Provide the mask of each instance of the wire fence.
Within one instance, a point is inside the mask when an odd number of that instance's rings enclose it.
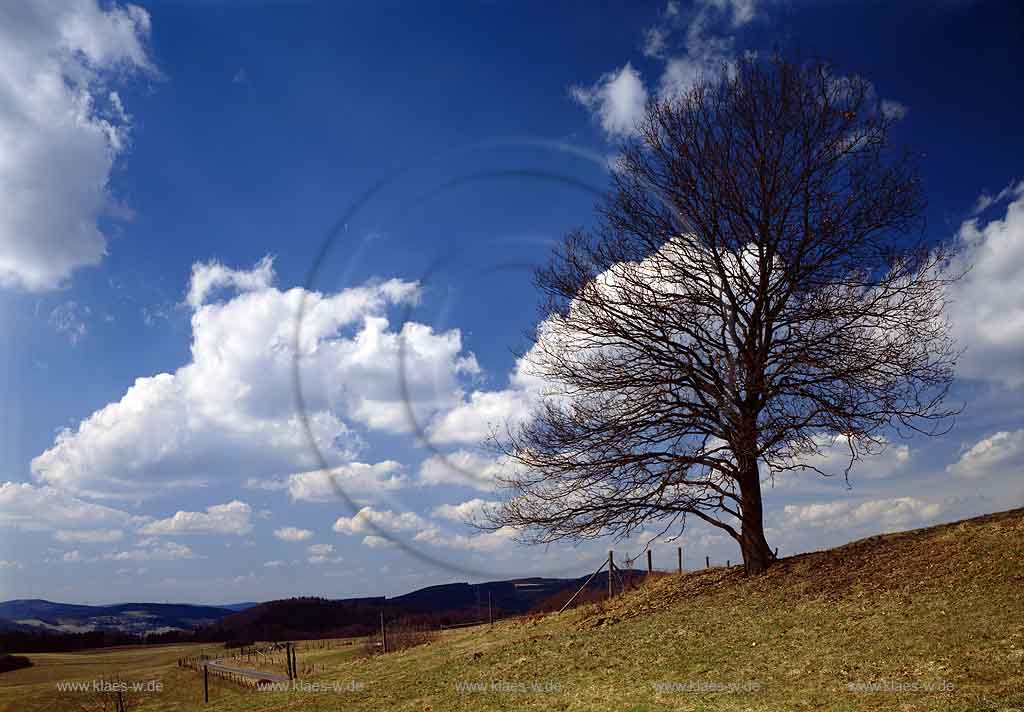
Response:
[[[203,673],[204,701],[209,701],[209,676],[246,688],[256,688],[283,680],[293,681],[302,675],[313,675],[328,672],[326,665],[304,661],[300,666],[297,655],[299,651],[329,650],[358,644],[359,639],[312,639],[296,642],[277,642],[264,644],[236,645],[221,652],[215,657],[204,653],[178,658],[177,666]],[[683,546],[677,548],[674,568],[654,569],[653,549],[648,547],[634,556],[622,554],[623,567],[616,563],[615,550],[609,550],[607,558],[563,604],[554,612],[561,613],[571,606],[620,595],[655,575],[686,574]],[[478,603],[478,614],[482,619],[449,623],[439,623],[437,628],[412,623],[400,617],[388,620],[383,609],[380,613],[378,632],[361,638],[366,654],[387,654],[433,641],[441,631],[489,625],[504,620],[529,616],[532,612],[509,616],[494,608],[491,592],[487,591],[486,620],[482,616],[482,602]],[[705,555],[704,568],[711,568],[711,558]],[[595,595],[598,585],[605,590],[598,599]],[[646,559],[646,570],[636,567]],[[728,568],[733,563],[728,559],[725,564]],[[591,594],[580,598],[589,589]]]

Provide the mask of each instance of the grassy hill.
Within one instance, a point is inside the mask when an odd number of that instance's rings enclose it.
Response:
[[[496,710],[936,710],[1024,710],[1024,509],[947,525],[862,540],[835,549],[785,558],[765,576],[747,580],[735,566],[660,577],[610,602],[586,606],[564,613],[445,633],[436,642],[399,653],[365,659],[353,655],[353,649],[301,650],[299,660],[302,683],[326,686],[328,691],[255,692],[214,685],[210,710]],[[53,683],[62,670],[36,659],[36,667],[0,675],[0,710],[77,709],[66,693],[56,693]],[[165,665],[148,673],[162,676],[165,693],[144,696],[135,710],[181,710],[202,708],[198,675]]]

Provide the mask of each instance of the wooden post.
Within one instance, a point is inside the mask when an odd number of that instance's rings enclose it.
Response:
[[[204,663],[203,668],[203,678],[204,700],[204,704],[209,703],[208,673],[208,665]]]
[[[778,558],[778,548],[777,546],[774,550],[774,554],[775,558]]]
[[[608,558],[608,598],[611,599],[613,595],[613,578],[614,562],[613,551],[609,549]]]
[[[653,573],[652,558],[652,552],[649,548],[646,553],[647,553],[647,569],[649,574]]]
[[[726,565],[728,569],[730,566],[730,560],[727,560],[727,564]]]
[[[385,623],[384,618],[384,614],[383,609],[380,613],[380,621],[382,641],[382,652],[387,654],[387,640]]]
[[[677,547],[678,561],[678,570],[679,574],[683,574],[683,550],[682,546]]]
[[[706,556],[706,568],[710,568],[710,561],[708,556]]]
[[[492,596],[492,592],[488,589],[488,617],[489,625],[493,625],[493,619]]]

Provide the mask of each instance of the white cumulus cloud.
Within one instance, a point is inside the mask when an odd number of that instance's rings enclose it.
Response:
[[[349,463],[327,470],[316,470],[288,475],[286,485],[292,499],[299,501],[316,501],[320,502],[338,499],[337,489],[341,487],[346,493],[357,492],[371,492],[401,488],[409,482],[403,473],[404,467],[396,461],[387,460],[375,464]]]
[[[641,77],[631,64],[627,64],[602,76],[590,87],[574,86],[570,88],[570,97],[592,112],[604,131],[611,137],[628,136],[635,132],[638,121],[642,118],[648,94]]]
[[[467,450],[458,450],[447,454],[435,454],[425,459],[420,465],[418,478],[420,483],[426,485],[441,485],[448,484],[466,486],[482,491],[493,491],[497,485],[497,476],[510,474],[517,465],[506,458],[493,458]]]
[[[374,527],[389,532],[407,531],[427,528],[427,523],[420,516],[412,512],[396,513],[389,510],[378,511],[369,506],[361,508],[353,517],[339,517],[332,527],[335,532],[348,535],[358,534],[375,531]]]
[[[211,263],[195,267],[187,294],[193,307],[191,361],[174,372],[138,378],[119,401],[112,402],[57,436],[53,446],[31,461],[34,478],[82,495],[141,497],[175,486],[197,485],[217,479],[245,477],[251,484],[272,483],[290,473],[308,473],[318,466],[296,408],[293,376],[295,321],[300,304],[305,306],[298,352],[308,424],[318,448],[332,468],[351,462],[364,445],[357,426],[398,433],[411,431],[410,408],[422,423],[463,400],[462,378],[479,370],[472,355],[463,352],[459,330],[438,333],[420,323],[406,322],[399,331],[393,330],[385,314],[388,307],[417,300],[419,285],[399,280],[375,282],[326,295],[295,288],[284,291],[271,286],[272,262],[267,258],[246,273]],[[341,479],[376,478],[375,487],[397,476],[390,463],[339,469]],[[288,486],[301,493],[312,477],[300,477]],[[243,291],[216,298],[222,287]],[[402,356],[407,376],[404,390],[400,377]]]
[[[367,535],[362,539],[362,544],[370,548],[384,548],[393,547],[394,543],[387,538],[375,535]]]
[[[61,529],[54,532],[54,538],[59,541],[66,543],[113,543],[119,541],[123,538],[124,534],[123,530],[117,529],[94,529],[75,531]]]
[[[77,268],[98,264],[106,253],[106,237],[97,224],[101,216],[124,213],[110,193],[108,184],[114,162],[127,148],[131,122],[119,94],[110,85],[133,74],[158,76],[145,45],[150,33],[150,17],[142,7],[115,2],[99,4],[96,0],[68,0],[61,2],[0,2],[0,285],[38,291],[60,287]]]
[[[459,550],[483,552],[495,552],[508,549],[512,544],[517,531],[511,527],[503,527],[494,531],[476,533],[471,535],[442,533],[438,528],[430,528],[415,535],[414,540],[440,547]]]
[[[269,288],[274,280],[273,259],[269,256],[265,256],[250,270],[239,270],[230,268],[217,261],[205,263],[197,263],[193,265],[189,288],[185,301],[193,309],[199,309],[215,290],[227,287],[231,287],[240,292],[259,290]]]
[[[227,503],[208,507],[205,512],[178,511],[171,517],[150,522],[141,528],[140,533],[154,535],[187,534],[217,534],[244,535],[249,533],[254,529],[251,519],[252,511],[249,504],[236,500]]]
[[[783,510],[783,526],[791,528],[813,527],[837,529],[846,528],[869,528],[874,531],[885,532],[928,522],[935,519],[942,511],[942,505],[911,497],[898,497],[858,502],[841,500],[801,505],[786,505]]]
[[[454,505],[448,504],[444,504],[437,507],[433,510],[433,516],[458,522],[472,521],[475,517],[479,517],[484,510],[492,508],[500,504],[499,502],[476,498]]]
[[[961,224],[957,237],[960,252],[949,268],[953,274],[968,270],[962,279],[950,286],[948,292],[950,317],[956,337],[966,349],[958,364],[958,376],[995,382],[1014,388],[1024,385],[1024,180],[1012,188],[1002,192],[995,198],[982,197],[979,201],[988,200],[985,209],[1011,197],[1003,217],[993,219],[983,224],[975,217]]]
[[[334,550],[334,546],[330,544],[313,544],[308,547],[309,556],[307,560],[310,564],[334,563],[342,561],[341,557],[330,557]]]
[[[810,469],[802,471],[785,472],[775,476],[773,484],[777,486],[794,486],[798,484],[801,472],[819,472],[828,476],[843,477],[850,462],[850,448],[848,439],[843,435],[832,436],[820,435],[816,439],[820,452],[816,455],[807,455],[799,461]],[[862,478],[870,480],[876,480],[891,477],[905,471],[912,458],[912,453],[908,445],[900,443],[892,443],[883,438],[880,442],[876,452],[862,456],[860,460],[853,464],[849,472],[850,479]]]
[[[116,561],[169,561],[196,558],[196,556],[190,547],[169,541],[163,541],[143,540],[137,548],[105,554],[104,559]]]
[[[83,500],[51,486],[40,486],[29,483],[6,482],[0,485],[0,526],[9,526],[29,531],[61,530],[65,532],[88,530],[104,527],[117,528],[139,524],[145,519],[121,510]]]
[[[1000,431],[982,439],[961,454],[957,462],[946,467],[947,472],[956,476],[966,478],[977,478],[992,474],[996,474],[1010,478],[1020,478],[1021,470],[1024,465],[1024,429],[1010,431]]]
[[[313,536],[313,532],[310,530],[290,526],[274,529],[274,536],[284,541],[295,542],[307,540]]]

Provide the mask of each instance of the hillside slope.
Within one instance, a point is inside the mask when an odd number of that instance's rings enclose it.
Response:
[[[866,539],[831,550],[785,558],[762,577],[747,579],[736,566],[661,577],[613,601],[543,618],[460,632],[421,648],[369,660],[340,662],[334,671],[310,679],[363,681],[365,692],[346,696],[346,709],[439,710],[523,709],[562,710],[1009,710],[1024,708],[1024,509],[951,524]],[[267,699],[268,709],[316,709],[314,700],[295,693]],[[316,662],[330,665],[330,654]]]
[[[302,689],[261,693],[214,682],[209,707],[223,712],[337,710],[605,710],[647,712],[658,710],[779,710],[1024,711],[1024,509],[946,525],[861,540],[835,549],[786,558],[761,578],[746,579],[737,566],[661,576],[616,599],[566,612],[444,633],[435,642],[402,652],[368,658],[355,657],[356,648],[300,646],[298,659]],[[5,673],[0,679],[0,708],[20,711],[76,709],[74,697],[57,695],[52,681],[69,673],[60,656],[40,656],[34,669]],[[165,692],[142,696],[133,710],[201,710],[201,675],[172,665],[160,668]]]

